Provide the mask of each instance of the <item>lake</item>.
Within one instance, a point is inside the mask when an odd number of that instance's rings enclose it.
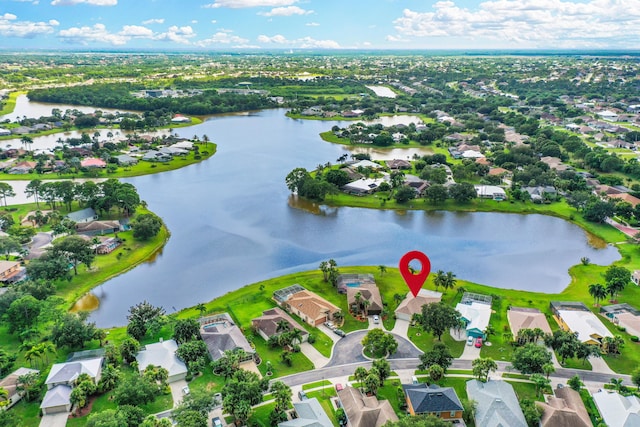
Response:
[[[339,265],[397,265],[401,256],[409,250],[421,250],[430,257],[433,270],[451,271],[459,278],[498,287],[554,293],[559,292],[569,284],[568,268],[587,256],[593,263],[607,265],[621,257],[612,245],[599,250],[589,245],[586,233],[577,226],[554,217],[510,214],[373,210],[353,208],[333,208],[298,200],[291,196],[284,182],[285,175],[298,166],[311,170],[321,163],[332,162],[354,148],[322,141],[318,135],[335,125],[344,126],[344,122],[309,121],[286,118],[284,109],[211,117],[199,125],[174,130],[182,137],[207,134],[218,146],[218,152],[207,161],[174,171],[123,180],[134,184],[150,209],[162,217],[172,234],[165,248],[152,260],[99,286],[86,301],[88,307],[100,306],[89,316],[101,327],[124,325],[129,307],[145,300],[165,308],[168,313],[209,300],[250,283],[298,271],[317,269],[320,262],[333,257]],[[426,149],[370,150],[377,159],[401,158],[430,152]],[[50,143],[47,137],[34,138],[33,148]],[[46,104],[48,110],[74,108],[70,106]],[[19,193],[25,183],[10,182]],[[26,201],[20,193],[15,200]],[[405,117],[391,120],[409,120]]]
[[[409,250],[421,250],[431,258],[432,270],[452,271],[459,278],[498,287],[554,293],[563,290],[570,281],[567,269],[587,256],[593,263],[607,265],[621,257],[611,245],[599,250],[590,246],[585,232],[577,226],[557,218],[538,215],[374,210],[317,206],[292,200],[284,182],[287,173],[298,166],[313,169],[318,163],[335,162],[348,148],[322,141],[318,135],[337,122],[295,120],[284,117],[285,110],[269,110],[257,113],[210,118],[200,125],[175,130],[183,137],[207,134],[219,146],[216,155],[202,163],[166,173],[125,179],[136,186],[149,208],[164,219],[172,234],[164,250],[155,259],[109,281],[93,290],[101,304],[90,316],[101,327],[123,325],[128,308],[143,300],[165,307],[168,313],[206,301],[253,282],[294,272],[318,268],[320,262],[333,257],[339,265],[397,265],[401,256]]]

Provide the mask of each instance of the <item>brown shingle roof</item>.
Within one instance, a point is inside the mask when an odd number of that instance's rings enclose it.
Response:
[[[350,306],[356,303],[355,298],[356,294],[360,293],[362,298],[361,301],[368,300],[370,304],[366,311],[382,311],[383,307],[382,298],[380,294],[379,290],[376,284],[363,284],[358,287],[347,287],[347,301]]]
[[[529,308],[524,308],[512,307],[506,312],[513,336],[517,336],[518,332],[523,329],[532,329],[539,328],[544,332],[550,334],[552,333],[550,326],[544,314],[538,310]]]
[[[348,386],[337,392],[350,424],[353,427],[380,427],[390,421],[395,422],[398,418],[388,400],[379,401],[375,396],[363,396],[360,391],[350,386]]]
[[[409,292],[403,301],[400,303],[395,311],[397,313],[402,313],[411,316],[415,314],[421,313],[422,307],[423,305],[440,301],[442,294],[438,292],[432,291],[420,290],[417,296],[413,298],[413,294]]]
[[[278,334],[277,329],[279,322],[283,320],[289,323],[290,329],[299,329],[302,333],[303,336],[309,333],[285,312],[281,309],[277,307],[264,311],[262,316],[252,320],[252,325],[259,330],[260,330],[268,337]]]
[[[555,396],[550,396],[547,402],[536,402],[536,404],[544,410],[541,420],[541,427],[593,427],[583,402],[577,391],[567,387],[555,389]]]
[[[311,319],[316,319],[325,315],[326,312],[334,313],[341,310],[339,308],[320,297],[314,293],[307,290],[303,290],[292,295],[286,302],[286,304],[304,314]]]

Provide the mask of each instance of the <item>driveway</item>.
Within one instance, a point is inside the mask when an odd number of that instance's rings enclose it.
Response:
[[[64,413],[52,414],[44,415],[41,420],[39,426],[42,427],[65,427],[68,419],[69,413],[65,411]]]
[[[368,331],[359,330],[348,334],[337,342],[334,347],[332,358],[326,366],[336,366],[369,361],[362,355],[363,347],[361,342]],[[394,334],[394,336],[398,342],[398,350],[387,359],[418,358],[422,353],[409,341],[405,338]]]
[[[178,406],[181,402],[184,396],[182,390],[187,384],[186,380],[179,380],[169,384],[171,391],[174,404],[174,407]]]
[[[392,328],[391,332],[402,337],[407,337],[409,325],[410,325],[410,322],[406,320],[400,319],[396,319],[396,322],[393,329]]]
[[[44,252],[47,246],[51,243],[52,239],[52,232],[38,232],[33,238],[29,246],[29,252],[25,259],[32,259],[39,258]]]
[[[468,346],[470,345],[465,344],[464,350],[462,354],[459,358],[461,360],[474,360],[480,357],[480,354],[481,348],[479,348],[475,347],[475,342],[474,345]]]
[[[304,355],[313,363],[315,368],[319,368],[325,366],[329,362],[328,358],[324,356],[310,344],[307,342],[303,342],[305,343],[300,344],[301,350]]]

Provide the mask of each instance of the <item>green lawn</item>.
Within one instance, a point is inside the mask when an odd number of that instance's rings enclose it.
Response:
[[[336,396],[336,391],[333,388],[322,391],[318,391],[307,393],[308,398],[317,398],[319,402],[335,427],[339,424],[335,414],[335,410],[333,405],[331,401],[331,398]]]
[[[306,384],[305,383],[302,387],[303,390],[308,390],[325,386],[327,386],[331,387],[332,385],[331,381],[325,380],[315,382]]]
[[[292,365],[290,366],[286,365],[281,359],[282,349],[279,347],[271,348],[263,338],[258,335],[254,335],[253,341],[256,351],[260,356],[262,361],[258,368],[264,377],[266,374],[266,361],[271,361],[272,369],[273,374],[271,378],[275,378],[292,374],[297,372],[313,370],[314,367],[310,360],[301,352],[297,353],[292,353]]]

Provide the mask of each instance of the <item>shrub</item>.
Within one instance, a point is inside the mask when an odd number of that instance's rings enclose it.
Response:
[[[311,344],[315,343],[316,339],[315,335],[311,334],[309,334],[308,339],[308,343]]]
[[[632,342],[638,342],[640,340],[638,336],[631,336],[630,338]]]

